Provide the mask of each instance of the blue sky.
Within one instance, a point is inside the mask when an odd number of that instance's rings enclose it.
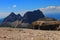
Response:
[[[10,12],[15,12],[16,14],[19,13],[22,15],[25,14],[23,13],[29,10],[34,10],[39,9],[44,13],[52,13],[57,12],[55,13],[60,13],[60,0],[0,0],[0,18],[3,18],[10,14]]]

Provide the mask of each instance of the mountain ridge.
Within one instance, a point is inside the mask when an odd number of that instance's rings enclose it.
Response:
[[[32,22],[37,20],[41,18],[44,18],[45,17],[42,11],[38,10],[33,10],[35,11],[30,11],[26,12],[24,16],[23,15],[24,19],[23,17],[23,22],[28,23],[32,23]]]
[[[12,11],[10,15],[9,15],[5,18],[4,18],[3,22],[13,22],[17,20],[21,20],[22,16],[19,14],[17,15],[13,12]]]
[[[10,16],[9,14],[5,19],[4,17],[3,24],[5,21],[5,23],[9,22],[13,22],[17,20],[22,21],[24,23],[32,23],[32,22],[37,20],[41,18],[44,18],[45,17],[42,11],[38,10],[33,10],[35,11],[30,11],[26,12],[24,16],[23,17],[19,14],[16,15],[14,12],[11,12]]]

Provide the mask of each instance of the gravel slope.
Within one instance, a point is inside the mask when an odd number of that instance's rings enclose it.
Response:
[[[60,31],[46,31],[38,30],[26,29],[21,29],[17,28],[19,29],[15,28],[0,28],[0,40],[60,40]]]

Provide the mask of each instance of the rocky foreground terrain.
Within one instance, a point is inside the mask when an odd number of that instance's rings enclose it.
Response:
[[[15,28],[0,28],[0,40],[60,40],[60,31],[47,31],[37,30],[27,29]]]

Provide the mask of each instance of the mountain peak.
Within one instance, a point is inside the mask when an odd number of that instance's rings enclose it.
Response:
[[[36,11],[40,11],[38,8],[37,10],[33,10]]]
[[[41,12],[38,8],[38,10],[34,10],[33,12],[42,14],[42,10]]]
[[[17,16],[22,16],[19,14],[17,14]]]
[[[39,10],[35,10],[33,11],[29,11],[26,13],[25,14],[23,18],[23,22],[28,23],[32,23],[32,22],[37,20],[41,18],[44,18],[45,17],[43,13],[41,13],[43,12]]]
[[[17,15],[13,12],[11,12],[11,14],[5,18],[3,22],[13,22],[17,20],[21,20],[21,15],[19,14]]]
[[[14,13],[14,12],[11,12],[9,16],[17,15]]]

